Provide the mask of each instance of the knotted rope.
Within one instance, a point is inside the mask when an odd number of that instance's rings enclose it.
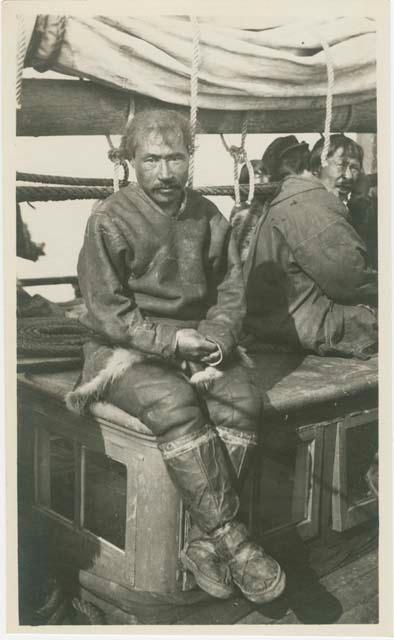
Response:
[[[190,118],[191,140],[191,145],[189,167],[189,174],[188,183],[191,188],[193,185],[196,149],[196,137],[198,118],[198,75],[200,64],[200,30],[198,21],[196,16],[190,16],[191,23],[193,28],[193,42],[192,63],[190,81]]]
[[[249,180],[248,197],[246,203],[249,207],[254,197],[255,189],[255,178],[252,165],[248,158],[245,146],[246,142],[248,122],[248,115],[247,113],[242,124],[241,139],[241,145],[238,147],[234,145],[229,146],[226,141],[223,134],[219,134],[226,151],[230,154],[233,159],[233,175],[234,183],[235,205],[238,208],[241,204],[239,174],[239,165],[245,163],[247,167],[249,176]]]
[[[127,162],[122,155],[121,149],[114,146],[109,134],[106,134],[106,138],[110,148],[108,152],[108,157],[110,161],[114,163],[114,170],[112,183],[113,185],[113,191],[115,192],[119,191],[120,175],[120,168],[122,165],[124,172],[123,183],[127,183],[129,174]],[[128,120],[133,118],[133,113],[129,112]]]
[[[16,107],[19,111],[22,107],[22,80],[24,65],[27,49],[27,43],[24,20],[22,15],[17,15],[18,26],[17,49],[17,64],[16,87]]]

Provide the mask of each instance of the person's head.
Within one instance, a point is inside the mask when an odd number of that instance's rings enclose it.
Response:
[[[328,190],[333,192],[341,198],[345,197],[353,188],[363,172],[363,151],[361,146],[349,138],[342,134],[335,134],[330,137],[330,143],[328,151],[326,165],[322,167],[321,158],[324,145],[324,138],[321,138],[314,146],[310,155],[310,162],[309,167],[311,172],[320,179]]]
[[[262,161],[257,159],[253,159],[250,161],[252,166],[255,179],[255,184],[267,184],[269,181],[269,176],[265,172],[263,166]],[[249,172],[246,163],[242,165],[239,177],[239,184],[249,184]]]
[[[262,165],[264,173],[268,176],[268,181],[277,182],[289,175],[301,175],[308,169],[309,161],[309,148],[307,142],[299,142],[293,134],[288,136],[276,138],[267,148],[262,157]]]
[[[170,209],[179,204],[182,196],[182,191],[187,182],[191,144],[191,136],[189,122],[180,114],[175,111],[162,109],[143,111],[136,114],[127,129],[122,141],[122,155],[130,161],[135,171],[137,181],[141,187],[150,198],[163,209]]]
[[[269,176],[267,176],[263,170],[262,161],[257,159],[253,159],[250,161],[252,166],[255,180],[255,184],[267,184],[269,181]],[[242,165],[241,170],[239,176],[239,183],[242,185],[249,185],[249,172],[246,163]],[[247,195],[241,192],[241,201],[246,201]],[[258,199],[258,193],[254,197]]]

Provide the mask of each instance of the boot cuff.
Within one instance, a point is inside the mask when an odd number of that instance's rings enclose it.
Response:
[[[158,446],[161,451],[163,459],[167,460],[177,456],[181,455],[201,446],[217,437],[215,430],[206,425],[197,431],[180,437],[173,441],[160,443]]]
[[[222,426],[218,426],[217,431],[221,439],[227,444],[231,444],[247,446],[257,446],[258,442],[257,434],[244,431],[232,429]]]

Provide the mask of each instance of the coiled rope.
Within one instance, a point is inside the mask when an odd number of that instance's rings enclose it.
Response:
[[[17,324],[17,347],[18,355],[26,357],[39,356],[48,357],[57,356],[82,357],[82,348],[84,343],[88,340],[98,336],[82,325],[77,319],[47,316],[45,317],[33,317],[19,318]]]
[[[233,175],[234,183],[235,205],[238,208],[241,204],[241,199],[240,194],[241,192],[239,180],[239,168],[240,164],[245,163],[247,167],[249,176],[248,197],[245,205],[249,206],[253,199],[255,192],[255,178],[253,168],[246,151],[246,142],[248,123],[248,113],[246,113],[243,121],[241,133],[241,145],[238,147],[234,145],[229,146],[226,141],[223,134],[219,134],[226,151],[230,154],[233,159]]]
[[[17,58],[16,91],[16,107],[19,111],[22,107],[22,81],[24,65],[27,49],[27,43],[24,20],[22,15],[18,15],[17,18],[18,25],[17,30],[18,30],[17,43]]]
[[[16,198],[17,202],[35,202],[56,201],[79,200],[89,200],[104,199],[110,196],[113,192],[113,188],[105,186],[100,187],[88,186],[51,186],[42,185],[38,186],[16,186]],[[215,186],[206,186],[196,187],[195,190],[206,196],[226,196],[235,197],[235,185],[217,185]],[[257,184],[254,191],[260,195],[270,195],[276,192],[277,187],[277,183],[271,183],[262,185]],[[250,188],[246,185],[238,185],[239,193],[250,194]]]
[[[196,138],[198,119],[198,76],[201,56],[200,53],[200,30],[198,20],[196,16],[190,16],[190,20],[193,28],[193,39],[192,43],[193,47],[192,54],[192,60],[190,82],[190,118],[191,140],[191,145],[189,165],[189,170],[188,183],[189,187],[193,187],[196,150]]]

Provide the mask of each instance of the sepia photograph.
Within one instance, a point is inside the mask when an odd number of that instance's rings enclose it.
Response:
[[[326,631],[361,625],[367,635],[382,635],[381,624],[387,623],[390,588],[381,588],[392,551],[382,563],[383,546],[392,525],[379,507],[379,462],[389,469],[391,425],[381,419],[383,386],[389,389],[387,351],[382,349],[382,324],[388,322],[390,287],[381,287],[382,264],[388,257],[383,217],[388,223],[387,166],[388,98],[382,94],[390,61],[386,49],[389,3],[361,2],[353,12],[339,5],[335,12],[308,11],[308,3],[289,3],[286,13],[264,3],[249,13],[233,4],[212,14],[204,3],[173,11],[163,2],[163,11],[88,4],[52,2],[8,2],[3,9],[4,90],[9,93],[8,147],[13,160],[4,179],[11,243],[7,317],[17,344],[7,346],[16,366],[9,372],[8,412],[7,468],[16,490],[6,503],[16,531],[10,550],[15,571],[14,624],[19,632],[72,633],[94,624],[99,635],[114,626],[119,632],[204,627],[264,635],[287,626],[296,634],[323,624]],[[385,505],[393,504],[386,475]],[[386,357],[383,381],[377,362]]]

